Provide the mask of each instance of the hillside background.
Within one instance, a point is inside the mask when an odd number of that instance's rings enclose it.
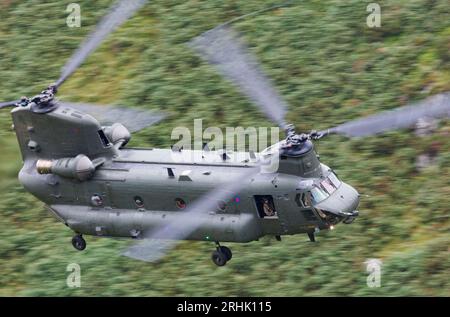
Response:
[[[348,140],[334,135],[316,144],[323,162],[337,170],[341,178],[363,193],[359,218],[351,225],[340,225],[333,231],[319,233],[317,244],[309,243],[306,235],[286,237],[281,243],[270,237],[244,245],[228,244],[234,251],[233,261],[218,269],[210,260],[213,243],[183,242],[160,263],[151,264],[122,257],[119,253],[132,241],[87,237],[88,246],[85,252],[75,251],[70,243],[72,232],[47,214],[41,203],[25,192],[17,180],[21,161],[8,109],[0,112],[0,296],[52,295],[57,296],[145,295],[210,296],[300,296],[339,295],[362,296],[450,295],[450,228],[449,217],[450,195],[450,121],[442,122],[433,135],[418,139],[411,131],[404,130],[359,140]],[[433,94],[450,90],[450,3],[446,0],[378,1],[382,9],[381,29],[369,29],[366,24],[368,0],[344,1],[295,1],[291,6],[264,13],[235,24],[234,28],[239,31],[289,105],[288,121],[294,122],[299,131],[324,128],[362,116],[397,107]],[[60,90],[59,99],[114,104],[161,110],[169,115],[167,119],[134,135],[131,146],[167,147],[172,144],[170,133],[175,126],[193,126],[193,118],[204,118],[204,126],[272,126],[252,104],[185,45],[191,38],[230,19],[278,3],[274,1],[240,0],[222,1],[158,0],[149,3],[105,42]],[[60,68],[114,1],[77,1],[82,7],[82,28],[66,27],[66,6],[73,1],[0,0],[0,101],[14,100],[23,95],[33,96],[57,78]],[[383,261],[381,288],[367,288],[364,262],[372,257]],[[68,263],[79,263],[82,271],[82,288],[70,289],[66,285]],[[415,167],[416,156],[430,150],[431,144],[438,150],[435,163],[419,172]]]

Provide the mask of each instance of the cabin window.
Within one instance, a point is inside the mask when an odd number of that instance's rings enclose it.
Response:
[[[270,195],[255,195],[254,197],[256,205],[260,218],[276,218],[278,217],[276,209],[274,204],[273,197]]]
[[[98,130],[98,133],[102,142],[103,146],[105,146],[106,147],[110,145],[110,143],[108,139],[103,130]]]
[[[103,200],[101,196],[97,194],[93,194],[95,195],[92,195],[91,200],[91,204],[96,207],[99,207],[103,205]]]
[[[145,207],[144,206],[144,201],[140,196],[136,196],[135,195],[134,200],[136,207],[141,208]]]
[[[182,209],[181,210],[186,208],[186,204],[184,200],[180,198],[176,198],[175,200],[175,204],[178,209]]]
[[[217,207],[219,211],[224,212],[226,209],[227,205],[225,201],[222,200],[218,202]]]

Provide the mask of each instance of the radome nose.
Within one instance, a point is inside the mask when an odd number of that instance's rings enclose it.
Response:
[[[359,204],[360,199],[359,194],[353,187],[343,182],[340,187],[329,197],[323,201],[315,205],[316,208],[329,211],[336,214],[340,214],[353,213],[357,208]]]
[[[356,210],[359,204],[360,200],[360,196],[358,192],[351,186],[343,182],[341,187],[343,187],[342,192],[339,197],[341,199],[345,202],[345,209],[344,211],[348,212],[352,212]]]

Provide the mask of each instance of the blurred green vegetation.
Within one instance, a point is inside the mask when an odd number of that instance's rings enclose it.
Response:
[[[316,244],[308,243],[306,236],[285,237],[281,243],[269,237],[247,244],[229,244],[235,255],[227,267],[217,268],[209,259],[213,244],[185,241],[158,264],[150,264],[119,256],[130,241],[87,237],[88,245],[86,252],[76,252],[70,244],[72,232],[48,215],[40,202],[25,192],[16,179],[21,162],[8,111],[1,111],[0,120],[0,295],[72,295],[221,296],[390,295],[450,295],[449,207],[450,203],[450,143],[448,121],[442,123],[434,135],[418,139],[409,131],[399,131],[360,140],[348,140],[334,136],[319,142],[317,147],[323,161],[337,170],[341,178],[353,185],[363,194],[360,217],[351,225],[340,225],[333,231],[320,233]],[[450,89],[450,6],[447,0],[378,1],[382,9],[381,28],[367,28],[366,23],[368,1],[293,1],[293,5],[256,16],[235,24],[271,79],[290,105],[288,119],[302,131],[325,128],[344,121],[395,107]],[[59,97],[66,100],[116,104],[162,110],[169,114],[168,119],[133,136],[132,145],[166,147],[171,144],[170,131],[177,126],[192,127],[194,118],[204,118],[204,126],[271,126],[258,110],[187,47],[186,42],[197,35],[229,19],[278,3],[274,1],[243,1],[156,0],[149,3],[105,42],[61,89]],[[35,94],[57,78],[62,65],[114,1],[81,1],[82,28],[66,27],[66,6],[73,1],[0,1],[0,100],[5,101]],[[367,288],[364,262],[371,257],[383,260],[381,288]],[[427,150],[432,142],[439,145],[437,163],[418,172],[414,165],[416,156]],[[72,290],[66,286],[66,266],[73,262],[80,264],[82,272],[82,288]]]

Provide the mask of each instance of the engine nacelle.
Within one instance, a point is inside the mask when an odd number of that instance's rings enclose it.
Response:
[[[120,123],[115,123],[111,126],[106,127],[105,126],[104,131],[109,140],[112,144],[116,145],[120,144],[119,147],[121,147],[127,144],[131,138],[131,134],[130,133],[126,127]]]
[[[53,174],[68,178],[76,179],[80,181],[84,181],[90,178],[94,173],[95,167],[92,161],[86,156],[82,154],[80,154],[75,157],[69,158],[63,158],[56,160],[37,160],[36,167],[39,174]]]

